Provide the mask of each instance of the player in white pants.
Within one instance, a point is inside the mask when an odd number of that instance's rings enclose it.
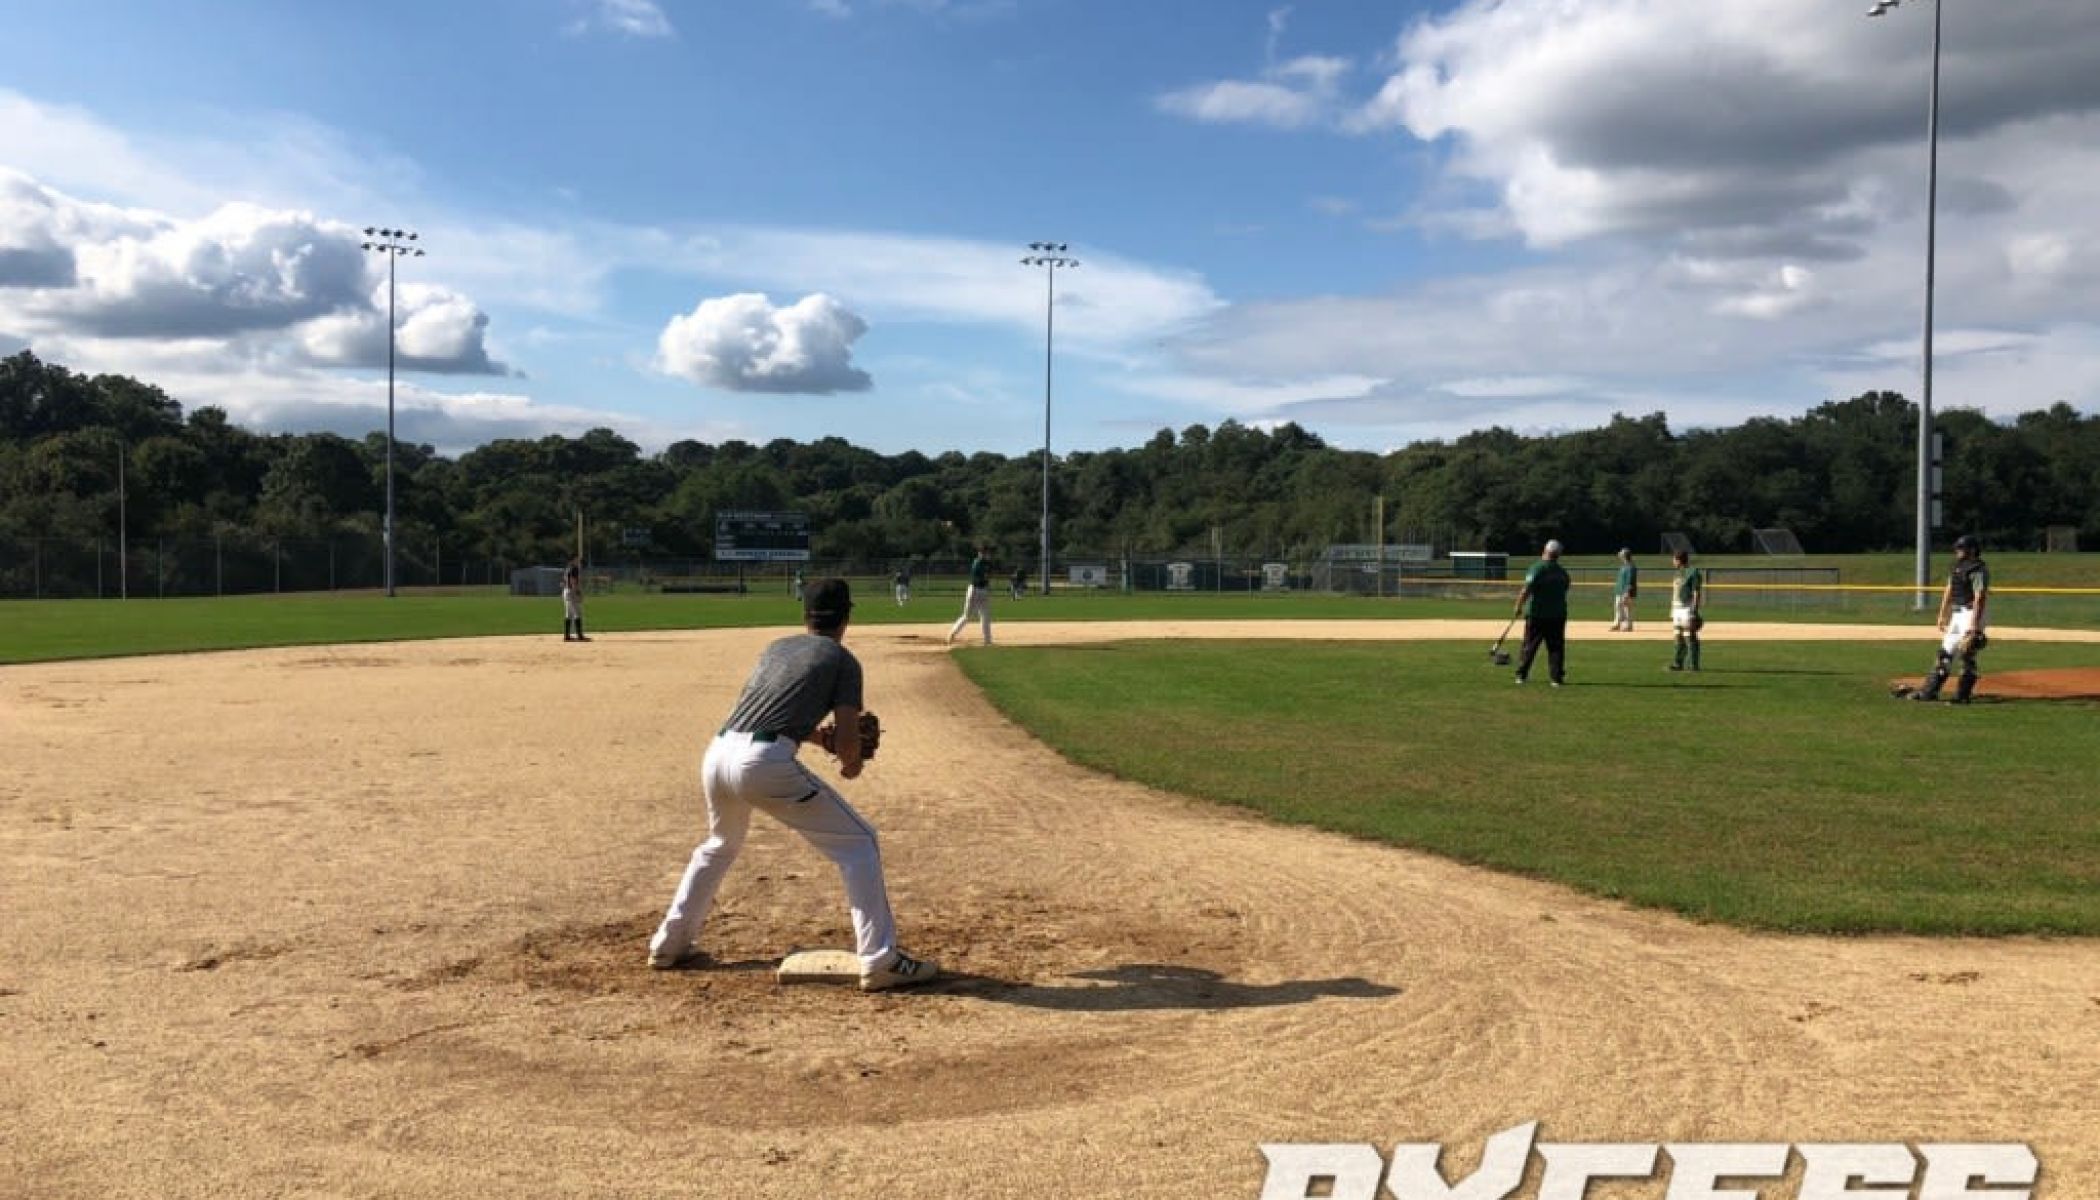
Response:
[[[1638,591],[1638,568],[1633,564],[1631,548],[1622,548],[1617,555],[1619,563],[1614,586],[1614,618],[1610,631],[1634,632],[1634,612]]]
[[[958,637],[973,619],[981,622],[983,642],[987,646],[993,643],[989,585],[990,565],[988,547],[979,547],[970,567],[970,581],[966,594],[964,611],[948,632],[947,641],[951,643]]]
[[[843,879],[854,928],[856,952],[865,971],[879,967],[895,954],[896,927],[886,893],[876,832],[835,789],[800,764],[794,740],[734,731],[721,733],[709,745],[701,767],[709,818],[709,836],[694,852],[651,950],[676,946],[682,956],[710,910],[722,880],[744,846],[753,810],[761,811],[793,829],[834,863]]]
[[[580,560],[573,560],[564,571],[562,586],[562,597],[564,609],[564,641],[591,641],[584,633],[582,607],[582,583],[580,571]]]
[[[926,982],[938,976],[938,965],[903,953],[896,945],[895,924],[886,891],[876,832],[834,788],[798,763],[797,752],[827,717],[839,731],[832,747],[845,779],[857,778],[863,766],[857,728],[863,698],[861,665],[841,644],[852,602],[846,581],[823,578],[806,590],[804,635],[779,639],[766,649],[723,728],[709,745],[701,767],[710,833],[693,854],[649,949],[649,965],[671,970],[697,959],[696,940],[721,884],[744,844],[753,810],[762,811],[796,831],[838,867],[851,911],[863,990],[874,991]]]
[[[1990,595],[1989,569],[1981,557],[1979,538],[1965,534],[1954,541],[1955,558],[1938,612],[1937,627],[1942,635],[1935,665],[1918,689],[1909,693],[1913,700],[1928,701],[1937,699],[1958,657],[1960,673],[1952,703],[1969,704],[1980,678],[1976,657],[1987,643],[1987,607]]]

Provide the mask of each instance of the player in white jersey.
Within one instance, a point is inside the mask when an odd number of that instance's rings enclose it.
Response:
[[[562,597],[564,608],[564,641],[586,642],[590,640],[584,633],[582,609],[582,584],[580,560],[572,560],[564,572],[562,586]]]

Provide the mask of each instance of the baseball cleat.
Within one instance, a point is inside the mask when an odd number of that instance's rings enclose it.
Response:
[[[938,965],[930,960],[912,958],[899,950],[887,965],[861,974],[859,988],[866,993],[918,985],[934,980],[941,973]]]
[[[704,952],[696,948],[689,947],[680,951],[672,951],[668,949],[652,950],[648,958],[649,969],[666,971],[702,965],[708,958]]]

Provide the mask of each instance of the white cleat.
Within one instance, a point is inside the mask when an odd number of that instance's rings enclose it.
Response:
[[[887,965],[861,974],[859,986],[863,992],[874,992],[923,984],[938,978],[941,969],[931,960],[912,958],[899,950]]]

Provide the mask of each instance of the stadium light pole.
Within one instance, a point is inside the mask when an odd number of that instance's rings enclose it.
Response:
[[[1922,354],[1922,392],[1917,431],[1916,548],[1914,608],[1922,611],[1929,603],[1932,487],[1933,355],[1934,299],[1936,247],[1936,200],[1941,44],[1941,19],[1944,0],[1927,0],[1933,8],[1932,61],[1928,97],[1928,197]],[[1898,9],[1905,0],[1876,0],[1867,15],[1877,19]]]
[[[395,437],[395,264],[400,257],[425,255],[420,247],[411,245],[419,236],[413,231],[368,227],[363,231],[368,239],[363,244],[364,250],[385,255],[388,266],[388,315],[387,326],[388,360],[387,438],[385,472],[386,506],[383,534],[385,595],[390,598],[396,595],[395,568],[394,443]]]
[[[1045,420],[1042,485],[1040,582],[1043,596],[1051,595],[1050,568],[1051,530],[1049,510],[1050,498],[1051,444],[1052,349],[1054,334],[1054,279],[1058,268],[1072,269],[1080,266],[1079,260],[1065,256],[1069,248],[1066,243],[1032,242],[1028,248],[1033,252],[1020,260],[1023,265],[1045,267],[1046,278]]]

